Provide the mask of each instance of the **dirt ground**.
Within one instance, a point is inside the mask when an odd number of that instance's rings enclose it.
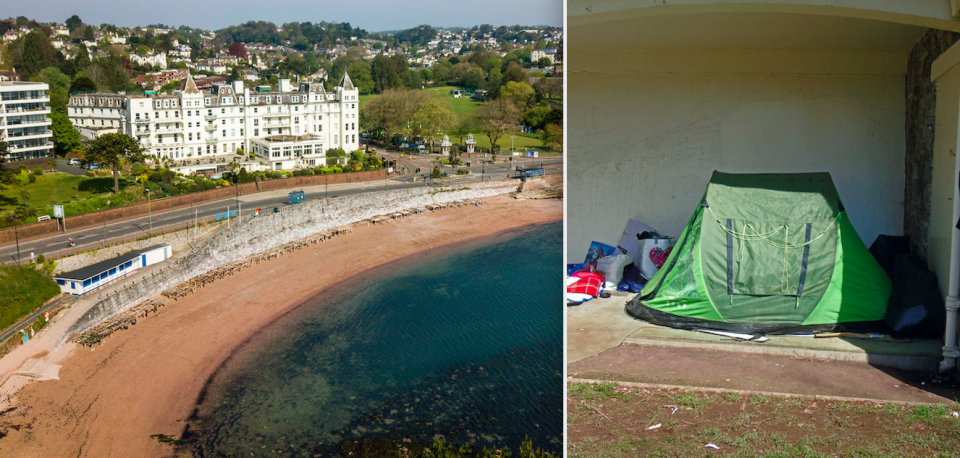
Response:
[[[451,209],[381,225],[356,228],[354,232],[260,264],[208,286],[176,302],[169,301],[159,314],[142,320],[130,330],[119,332],[92,351],[70,344],[58,350],[64,352],[58,380],[30,383],[18,392],[14,409],[0,412],[0,457],[132,457],[169,456],[174,448],[160,439],[179,436],[206,380],[238,346],[270,322],[328,288],[385,263],[524,226],[561,220],[563,206],[560,200],[517,200],[503,196],[484,200],[484,206]]]
[[[568,388],[567,449],[569,457],[588,458],[632,456],[657,457],[739,456],[792,457],[884,457],[955,456],[960,446],[960,404],[911,407],[896,403],[821,401],[805,399],[729,393],[704,393],[695,391],[623,388],[608,384],[570,384]]]

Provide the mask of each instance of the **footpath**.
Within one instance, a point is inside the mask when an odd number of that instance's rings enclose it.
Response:
[[[610,381],[633,387],[695,390],[839,400],[869,400],[910,404],[933,403],[951,403],[960,398],[960,388],[953,382],[939,379],[935,369],[942,343],[935,340],[919,340],[906,343],[882,342],[863,339],[770,336],[767,342],[745,342],[732,338],[656,326],[629,316],[623,309],[629,297],[616,295],[606,299],[595,299],[575,307],[566,307],[568,316],[568,383],[595,383]]]

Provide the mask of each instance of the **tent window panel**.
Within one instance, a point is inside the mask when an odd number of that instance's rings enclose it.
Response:
[[[672,297],[695,299],[701,299],[696,282],[693,265],[695,260],[694,253],[694,249],[698,248],[696,239],[700,232],[700,219],[697,219],[689,230],[688,237],[691,240],[687,240],[683,247],[678,245],[673,248],[675,250],[683,250],[678,255],[676,262],[670,272],[676,275],[668,275],[661,287],[661,294]]]

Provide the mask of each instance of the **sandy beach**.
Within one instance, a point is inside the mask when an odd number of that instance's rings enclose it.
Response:
[[[484,206],[449,209],[383,225],[357,227],[354,232],[259,265],[217,282],[163,308],[161,314],[144,319],[129,330],[119,332],[93,351],[70,344],[58,350],[63,353],[59,379],[30,383],[18,392],[16,411],[0,413],[0,456],[33,457],[69,456],[96,457],[171,456],[175,449],[150,435],[179,436],[207,379],[229,356],[232,351],[266,325],[312,297],[341,282],[385,263],[528,225],[562,220],[562,200],[518,200],[505,196],[485,199]]]

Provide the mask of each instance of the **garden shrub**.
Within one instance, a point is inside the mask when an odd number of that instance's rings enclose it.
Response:
[[[38,167],[37,167],[33,170],[33,174],[37,176],[39,176],[43,175],[43,171],[42,168]]]

